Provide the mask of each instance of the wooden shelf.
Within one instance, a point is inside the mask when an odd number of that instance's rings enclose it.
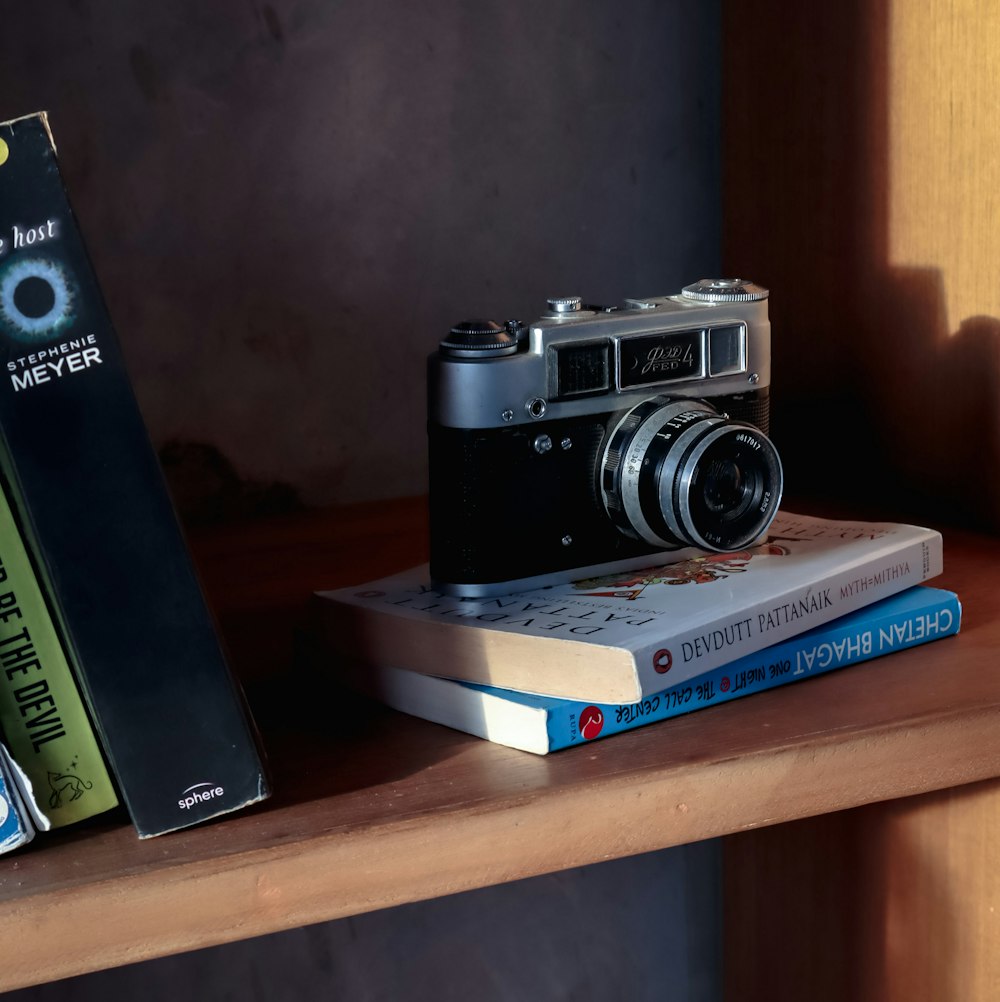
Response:
[[[354,700],[332,686],[320,667],[296,652],[295,638],[311,591],[378,576],[426,558],[425,507],[421,501],[393,501],[228,527],[193,539],[206,588],[248,689],[273,765],[276,794],[266,805],[197,829],[140,842],[121,818],[38,839],[27,851],[0,858],[0,936],[7,945],[0,980],[2,990],[409,902],[1000,775],[1000,595],[993,581],[1000,542],[957,531],[946,532],[946,573],[938,582],[959,592],[966,612],[960,636],[826,676],[543,758],[513,751]]]

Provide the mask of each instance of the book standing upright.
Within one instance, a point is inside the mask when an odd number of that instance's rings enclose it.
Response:
[[[107,811],[119,802],[70,668],[5,495],[0,486],[0,724],[13,760],[11,771],[20,782],[27,806],[38,829],[58,828]]]
[[[31,842],[35,835],[35,830],[30,820],[30,814],[11,775],[11,762],[5,748],[0,744],[0,854],[10,852]]]
[[[269,785],[249,715],[227,666],[126,371],[124,358],[64,190],[46,117],[35,115],[0,125],[0,458],[23,536],[29,544],[59,628],[136,829],[142,837],[170,831],[255,803],[268,795]]]

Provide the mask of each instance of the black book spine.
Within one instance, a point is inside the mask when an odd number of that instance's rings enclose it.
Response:
[[[65,191],[45,116],[38,114],[0,126],[0,440],[2,463],[25,534],[32,548],[101,739],[138,833],[146,837],[189,825],[263,799],[270,792],[251,719],[227,665],[126,370],[124,359]]]

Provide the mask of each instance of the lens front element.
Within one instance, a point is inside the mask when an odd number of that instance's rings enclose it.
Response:
[[[776,513],[782,485],[780,462],[772,444],[753,426],[727,422],[706,432],[690,450],[677,469],[677,481],[673,486],[672,502],[679,510],[679,524],[695,545],[722,550],[738,549],[755,539],[767,528]]]
[[[760,537],[776,515],[783,484],[780,460],[770,440],[754,425],[732,421],[704,402],[653,397],[619,418],[608,435],[599,472],[600,490],[608,515],[623,533],[663,548],[690,545],[719,552],[740,549]]]
[[[703,491],[706,507],[713,512],[721,513],[739,508],[748,500],[744,487],[745,481],[742,470],[733,459],[724,458],[715,461],[704,474]]]

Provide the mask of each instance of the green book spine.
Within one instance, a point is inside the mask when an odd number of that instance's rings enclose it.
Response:
[[[66,826],[107,811],[119,802],[48,608],[4,491],[0,488],[0,725],[21,779],[37,824],[43,829]]]

